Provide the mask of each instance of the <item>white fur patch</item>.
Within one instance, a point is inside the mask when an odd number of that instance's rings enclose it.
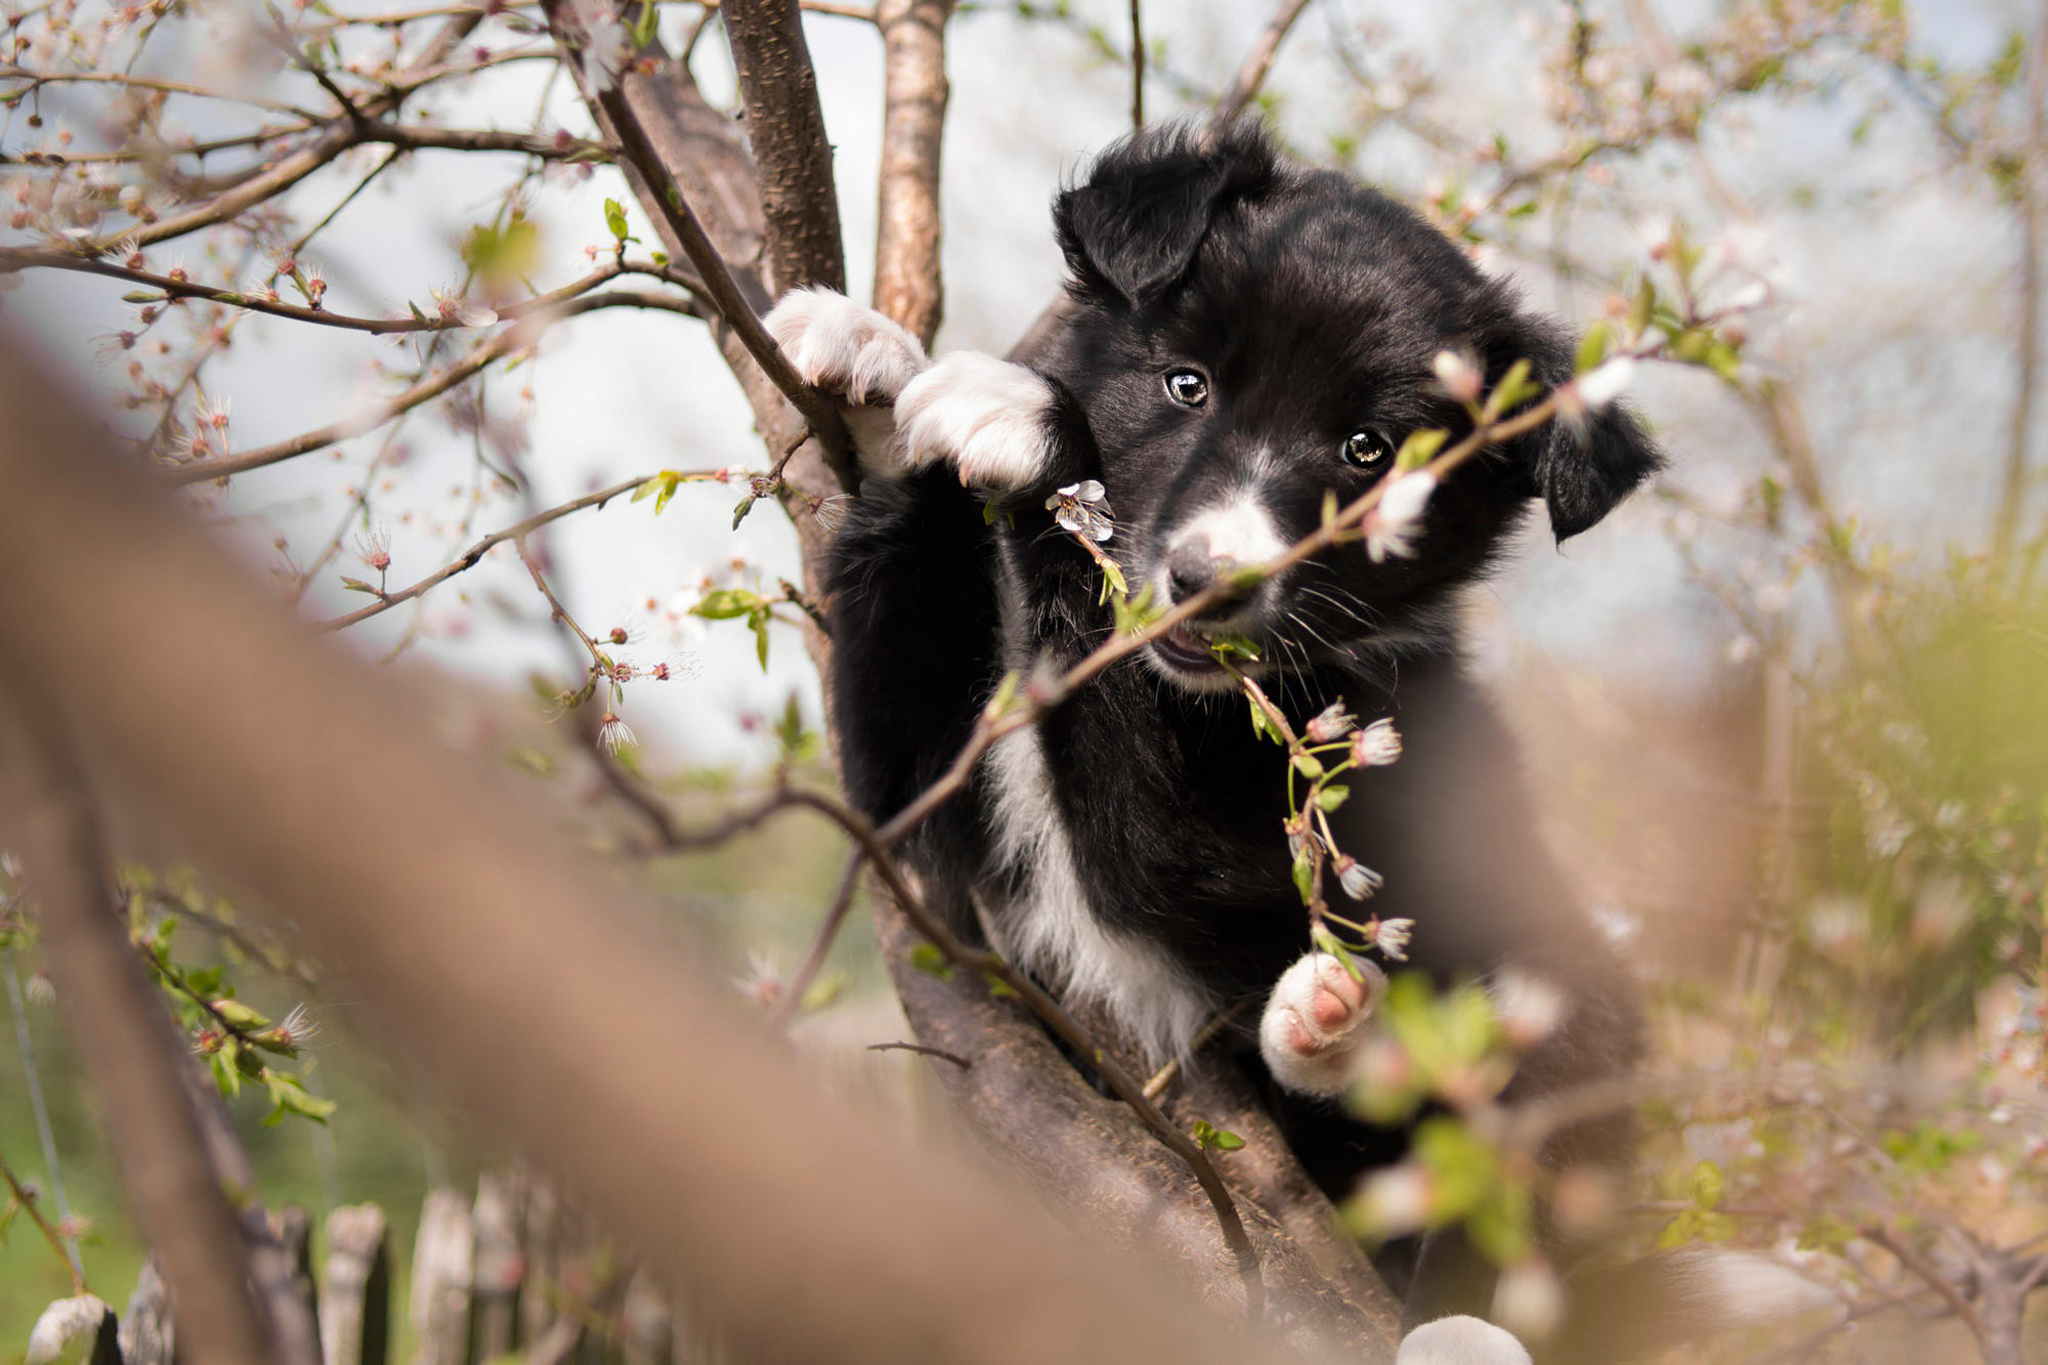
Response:
[[[1005,489],[1027,488],[1042,479],[1052,456],[1045,424],[1055,399],[1047,380],[1029,369],[974,352],[954,352],[933,364],[903,389],[896,402],[897,447],[901,460],[916,468],[943,460],[953,463],[963,482]]]
[[[894,446],[895,420],[889,409],[906,385],[931,364],[918,340],[887,316],[823,287],[790,291],[763,320],[801,378],[814,386],[842,396],[850,406],[844,411],[848,427],[863,465],[870,473],[901,473]]]
[[[821,287],[790,291],[765,318],[763,323],[807,383],[842,395],[853,405],[880,405],[894,402],[905,386],[931,363],[918,340],[890,318],[841,294]]]
[[[1190,542],[1203,545],[1211,559],[1235,566],[1255,565],[1272,559],[1287,549],[1269,510],[1254,488],[1240,486],[1219,502],[1203,509],[1174,532],[1169,543],[1169,552]]]
[[[1310,951],[1289,967],[1276,982],[1262,1015],[1259,1033],[1261,1054],[1273,1076],[1284,1087],[1297,1093],[1325,1096],[1341,1095],[1349,1085],[1351,1063],[1371,1014],[1387,983],[1383,972],[1369,961],[1358,961],[1365,980],[1354,980],[1334,955]],[[1318,1022],[1316,1004],[1326,994],[1348,1008],[1340,1019],[1327,1023]]]
[[[1684,1288],[1733,1323],[1754,1324],[1777,1320],[1838,1302],[1833,1294],[1782,1265],[1755,1254],[1721,1250],[1690,1250],[1675,1254],[1681,1262]]]
[[[1531,1355],[1518,1339],[1503,1329],[1474,1316],[1452,1316],[1418,1326],[1401,1342],[1394,1365],[1531,1365]]]
[[[1000,924],[1021,966],[1047,980],[1064,1000],[1104,1008],[1138,1043],[1153,1067],[1183,1052],[1212,1012],[1212,1002],[1159,950],[1102,926],[1089,907],[1077,873],[1071,844],[1055,803],[1037,731],[1028,727],[999,740],[986,759],[994,782],[997,848],[1002,861],[1020,874],[1025,888],[1022,902],[1008,906]]]

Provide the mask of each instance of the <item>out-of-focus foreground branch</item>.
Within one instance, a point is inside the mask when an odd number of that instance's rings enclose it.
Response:
[[[289,907],[310,948],[334,966],[471,1119],[511,1136],[751,1350],[776,1358],[1243,1361],[1281,1357],[1148,1281],[1132,1262],[1058,1230],[1032,1202],[951,1149],[906,1137],[876,1116],[828,1099],[785,1049],[734,1015],[620,904],[615,886],[497,786],[437,751],[422,724],[366,668],[311,642],[227,558],[122,473],[86,420],[52,399],[62,388],[9,347],[0,354],[0,405],[20,415],[0,444],[0,653],[17,660],[46,658],[45,641],[69,641],[62,665],[24,678],[44,716],[65,715],[96,780],[118,777],[221,875],[264,904]]]

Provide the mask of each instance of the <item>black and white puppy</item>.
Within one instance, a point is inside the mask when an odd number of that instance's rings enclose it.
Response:
[[[850,797],[878,821],[898,811],[947,767],[1005,672],[1073,664],[1113,630],[1096,566],[1054,522],[1046,497],[1059,486],[1099,479],[1116,520],[1108,551],[1162,603],[1184,599],[1233,567],[1263,562],[1315,528],[1328,493],[1347,503],[1384,478],[1406,433],[1471,424],[1432,374],[1440,351],[1470,355],[1490,384],[1524,357],[1549,386],[1571,378],[1573,346],[1412,211],[1343,177],[1285,162],[1256,125],[1149,131],[1110,149],[1053,210],[1071,276],[1068,312],[1021,365],[966,352],[929,362],[918,342],[882,316],[829,292],[792,293],[768,324],[805,379],[844,396],[866,476],[829,566],[833,704]],[[1412,961],[1442,982],[1491,978],[1509,964],[1548,980],[1570,1004],[1562,1023],[1519,1069],[1509,1096],[1551,1092],[1630,1067],[1642,1033],[1630,981],[1541,848],[1509,735],[1460,661],[1457,604],[1537,500],[1559,540],[1590,528],[1659,466],[1657,451],[1629,413],[1612,405],[1576,424],[1553,423],[1497,447],[1448,477],[1429,502],[1413,555],[1376,562],[1359,543],[1323,553],[1120,663],[1038,724],[998,744],[966,795],[928,824],[912,852],[934,900],[970,926],[969,891],[979,892],[1004,949],[1066,999],[1108,1011],[1157,1062],[1176,1054],[1218,1013],[1265,1002],[1241,1046],[1272,1081],[1271,1104],[1308,1171],[1336,1199],[1406,1151],[1408,1133],[1365,1126],[1336,1103],[1376,994],[1309,949],[1308,922],[1290,875],[1284,759],[1246,723],[1245,704],[1200,637],[1225,631],[1259,645],[1255,674],[1298,723],[1337,700],[1365,720],[1391,715],[1407,745],[1399,764],[1360,775],[1334,820],[1338,846],[1386,878],[1371,911],[1415,920]],[[1383,1257],[1416,1322],[1490,1309],[1494,1274],[1458,1237],[1443,1235]],[[1561,1134],[1550,1161],[1624,1163],[1631,1139],[1621,1117]],[[1570,1319],[1554,1356],[1588,1362],[1607,1349]]]

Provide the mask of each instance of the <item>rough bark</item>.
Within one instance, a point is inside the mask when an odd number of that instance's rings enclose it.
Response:
[[[950,90],[944,63],[944,31],[954,0],[881,0],[876,14],[885,49],[885,101],[879,189],[874,306],[904,326],[929,348],[943,317],[940,192],[942,134]]]
[[[922,1044],[968,1061],[965,1067],[941,1060],[932,1064],[954,1103],[987,1144],[1055,1199],[1067,1216],[1136,1247],[1164,1249],[1182,1275],[1213,1301],[1241,1310],[1242,1292],[1209,1204],[1193,1177],[1121,1103],[1097,1093],[1021,1006],[992,996],[984,984],[958,972],[945,977],[907,965],[918,937],[900,913],[880,911],[877,930],[907,1017]],[[1401,1313],[1355,1245],[1334,1233],[1335,1211],[1303,1175],[1243,1079],[1225,1062],[1192,1070],[1169,1108],[1178,1122],[1202,1117],[1247,1139],[1245,1148],[1219,1159],[1263,1264],[1270,1326],[1302,1350],[1368,1360],[1391,1359]]]

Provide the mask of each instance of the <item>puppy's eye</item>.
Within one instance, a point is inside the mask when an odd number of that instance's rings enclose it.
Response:
[[[1183,406],[1192,408],[1204,406],[1209,395],[1209,386],[1205,376],[1191,369],[1177,369],[1167,373],[1164,378],[1165,390],[1172,401]]]
[[[1394,450],[1387,438],[1379,432],[1367,429],[1354,432],[1347,437],[1340,448],[1340,455],[1346,463],[1367,470],[1377,469],[1393,457]]]

